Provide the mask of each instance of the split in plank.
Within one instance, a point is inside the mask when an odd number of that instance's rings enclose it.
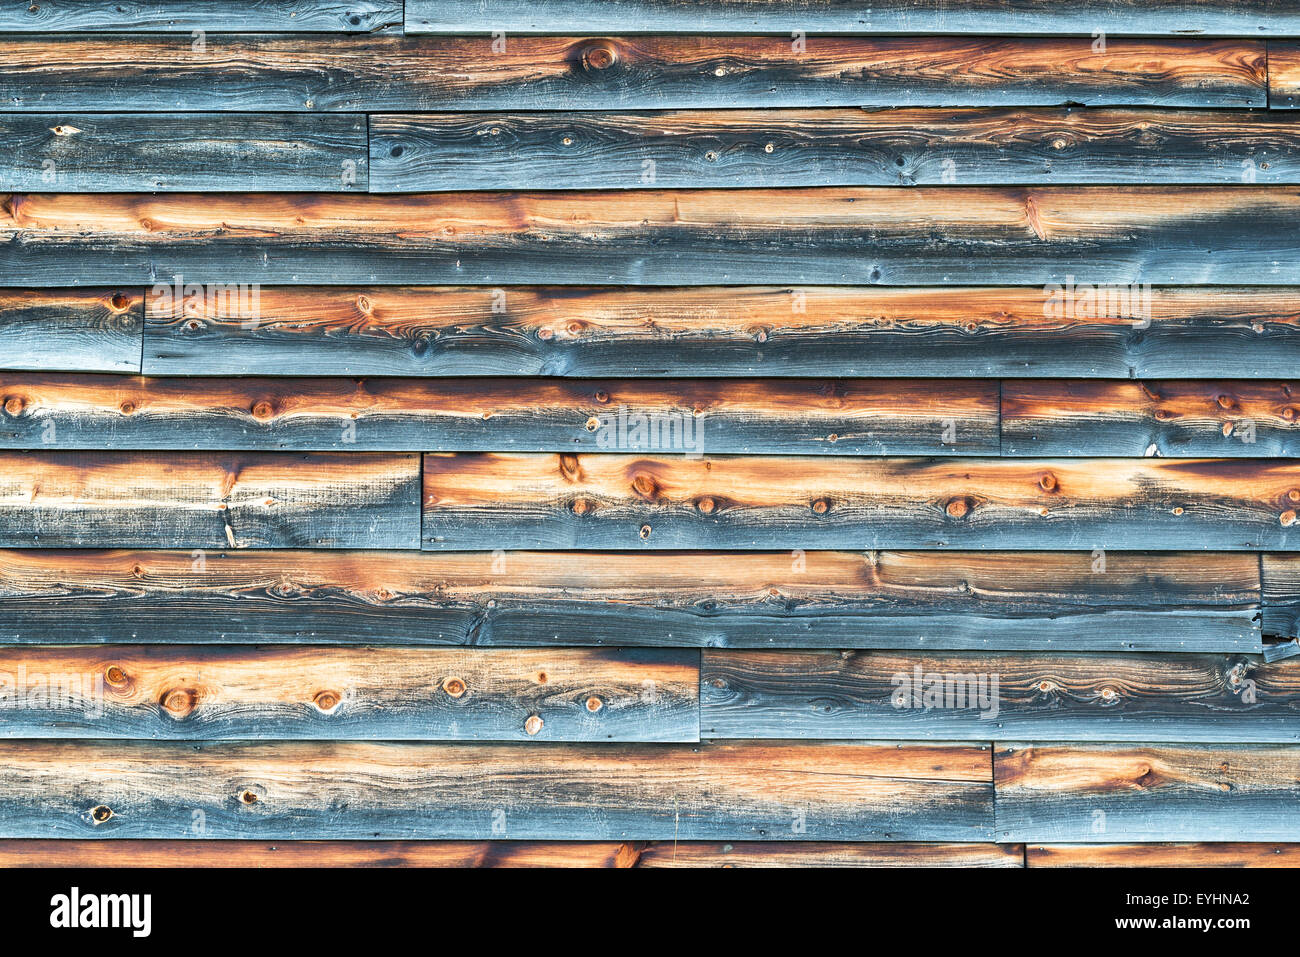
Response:
[[[791,737],[825,739],[889,738],[955,740],[987,740],[1008,735],[1028,739],[1096,741],[1300,742],[1300,660],[1270,664],[1246,656],[1156,655],[924,654],[888,652],[793,652],[705,650],[701,666],[701,735],[712,738]]]
[[[540,553],[209,552],[29,550],[0,552],[0,641],[29,645],[52,641],[87,643],[366,643],[501,646],[608,646],[1051,650],[1259,652],[1259,563],[1254,555],[1202,553],[1169,554],[850,552],[624,554]]]
[[[1205,284],[1232,282],[1252,285],[1290,282],[1300,268],[1300,191],[1283,187],[973,187],[857,188],[490,193],[374,194],[12,194],[0,201],[0,269],[14,285],[64,285],[71,270],[86,283],[194,284],[381,283],[696,285],[760,283],[905,285],[1042,284],[1048,300],[1066,311],[1079,282],[1106,284]]]
[[[78,647],[0,648],[0,696],[9,700],[2,736],[30,738],[100,738],[420,740],[698,741],[698,651],[589,649],[529,650],[483,650],[303,646],[271,648],[198,647],[170,644],[106,649]]]
[[[1139,456],[1300,457],[1300,386],[1292,382],[1246,381],[1108,381],[1026,380],[1002,385],[1002,453],[1008,455],[1095,456]]]
[[[998,840],[1031,843],[1090,843],[1235,841],[1246,835],[1260,842],[1300,840],[1300,818],[1293,812],[1300,793],[1300,746],[1258,745],[999,744],[995,746],[996,817]]]
[[[53,192],[260,191],[366,192],[368,179],[367,119],[363,116],[340,114],[313,117],[299,114],[0,114],[0,133],[9,150],[0,170],[0,189]]]
[[[610,189],[706,187],[962,185],[1300,183],[1300,126],[1292,115],[1260,112],[1038,109],[897,109],[671,111],[648,113],[576,112],[459,113],[379,115],[370,117],[371,189],[375,192],[412,192],[475,189],[548,189],[567,184]]]
[[[1158,843],[1152,844],[1067,845],[1029,845],[1025,847],[1027,867],[1133,867],[1264,868],[1294,868],[1300,865],[1300,844],[1273,843]]]
[[[234,6],[227,0],[135,0],[129,3],[101,3],[82,0],[41,0],[29,3],[8,3],[0,7],[0,32],[110,31],[179,32],[189,35],[192,31],[345,32],[371,32],[403,23],[403,0],[246,0]]]
[[[67,449],[274,449],[360,451],[489,450],[550,451],[645,450],[696,453],[998,455],[998,382],[974,380],[719,380],[369,379],[145,379],[132,377],[0,374],[0,447]]]
[[[144,318],[143,297],[139,289],[30,290],[0,288],[0,370],[60,370],[122,373],[139,371]]]
[[[506,453],[437,453],[424,456],[424,547],[430,549],[750,549],[805,548],[1190,549],[1251,550],[1300,548],[1300,461],[1258,459],[1078,459],[771,457]]]
[[[130,41],[92,35],[0,36],[0,102],[13,112],[205,111],[261,112],[608,109],[875,106],[1054,106],[1076,103],[1089,106],[1262,107],[1267,103],[1264,41],[1252,39],[1109,39],[1099,52],[1090,36],[1054,38],[952,37],[824,37],[800,49],[787,36],[509,37],[503,52],[493,37],[212,35],[196,50],[189,36],[136,36]]]
[[[147,296],[144,372],[151,375],[470,375],[625,376],[702,375],[1012,377],[1041,375],[1083,377],[1287,377],[1300,367],[1300,295],[1286,288],[1150,289],[1136,311],[1117,294],[1099,309],[1095,293],[1058,302],[1042,289],[1006,288],[899,289],[814,287],[786,288],[757,287],[608,289],[431,287],[267,287],[237,303],[216,295]]]
[[[59,548],[95,546],[196,548],[411,548],[419,541],[419,457],[414,455],[168,452],[148,454],[112,452],[8,452],[0,452],[0,544]]]
[[[155,838],[187,832],[195,810],[203,811],[208,833],[218,839],[488,839],[503,822],[512,840],[887,840],[990,841],[993,821],[990,745],[906,745],[866,743],[715,743],[700,745],[461,744],[281,742],[266,744],[25,742],[0,743],[6,785],[0,793],[0,837],[76,837]]]

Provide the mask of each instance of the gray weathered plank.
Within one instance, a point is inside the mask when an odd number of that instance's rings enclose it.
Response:
[[[216,839],[395,839],[734,840],[990,840],[993,825],[990,746],[743,742],[699,745],[464,744],[280,742],[271,744],[25,742],[0,742],[5,787],[0,790],[0,837],[155,838],[193,836],[196,811],[202,813],[203,836]]]
[[[368,180],[367,118],[344,114],[311,117],[300,114],[28,114],[0,113],[0,134],[9,150],[0,171],[0,190],[26,190],[46,192],[265,191],[365,192]]]
[[[852,739],[861,737],[946,740],[1035,739],[1086,741],[1300,742],[1300,661],[1267,663],[1256,657],[1196,655],[913,654],[876,651],[842,652],[704,651],[701,667],[701,734],[706,737]]]
[[[506,646],[610,646],[1111,651],[1259,652],[1259,570],[1256,555],[1222,553],[867,553],[528,553],[464,554],[295,551],[24,551],[0,551],[0,640],[10,643],[296,643]]]
[[[129,32],[254,31],[283,32],[371,32],[403,23],[403,3],[399,0],[241,0],[236,5],[226,0],[117,0],[108,4],[83,0],[34,0],[30,2],[10,2],[0,6],[0,32],[111,31]]]
[[[996,828],[998,841],[1093,843],[1176,841],[1300,841],[1300,816],[1293,812],[1300,795],[1300,747],[1257,745],[999,744],[995,746]]]
[[[1300,637],[1300,554],[1264,554],[1262,558],[1262,630],[1266,635],[1290,638]]]
[[[24,290],[20,289],[0,289],[0,370],[58,370],[100,372],[138,372],[140,367],[144,317],[144,298],[139,289]]]
[[[699,652],[670,650],[478,650],[319,647],[241,648],[166,644],[149,646],[0,648],[0,699],[5,706],[0,738],[42,738],[421,740],[698,741]]]
[[[18,452],[0,452],[0,544],[64,548],[95,546],[197,548],[411,548],[419,541],[419,456],[410,455],[350,454],[224,453]]]

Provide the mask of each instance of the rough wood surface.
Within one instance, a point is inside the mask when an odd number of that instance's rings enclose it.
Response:
[[[0,289],[0,370],[61,370],[123,373],[139,371],[144,318],[143,297],[138,289],[120,289],[36,290]]]
[[[1272,41],[1268,44],[1267,80],[1268,88],[1268,106],[1273,109],[1294,109],[1300,106],[1300,42]]]
[[[0,545],[63,548],[98,546],[214,549],[263,547],[410,548],[418,542],[419,457],[415,455],[246,453],[238,454],[179,452],[145,455],[117,452],[1,452],[0,457]]]
[[[6,785],[0,796],[0,837],[185,837],[201,821],[204,836],[220,839],[398,839],[735,840],[900,840],[989,841],[993,825],[990,747],[851,743],[724,743],[696,745],[460,744],[291,743],[253,744],[70,743],[66,742],[0,742]]]
[[[704,651],[701,667],[701,735],[712,738],[794,737],[820,739],[889,738],[955,740],[987,740],[999,738],[1094,741],[1300,742],[1300,659],[1269,664],[1243,656],[1171,655],[914,654],[872,651],[848,652]]]
[[[467,554],[282,551],[273,552],[51,551],[0,551],[0,640],[28,645],[44,642],[309,642],[508,646],[565,645],[716,646],[783,648],[1034,649],[1259,652],[1259,574],[1256,556],[1240,554],[1062,553],[709,553],[643,554],[525,553]]]
[[[1261,112],[1041,109],[918,109],[905,107],[885,110],[837,109],[620,112],[555,112],[382,114],[370,117],[371,189],[377,192],[413,192],[468,189],[548,189],[579,183],[585,188],[818,186],[1219,183],[1300,183],[1300,127],[1288,117]]]
[[[707,380],[365,379],[214,379],[0,374],[0,447],[72,449],[267,449],[368,451],[501,450],[544,451],[667,450],[728,453],[998,455],[998,382],[971,380]]]
[[[1002,386],[1002,451],[1004,455],[1287,457],[1300,456],[1300,385],[1292,382],[1246,381],[1103,381],[1024,380]]]
[[[1074,309],[1058,308],[1043,289],[1003,288],[904,289],[808,287],[794,288],[744,287],[654,289],[270,287],[261,289],[254,310],[232,309],[217,297],[149,297],[143,371],[151,375],[619,375],[945,376],[1194,377],[1288,377],[1300,366],[1300,298],[1288,288],[1152,289],[1141,310],[1099,310],[1080,304]]]
[[[947,548],[1052,549],[1285,549],[1300,546],[1300,464],[1290,460],[1098,459],[687,457],[679,455],[484,453],[437,453],[424,456],[424,547],[437,550],[558,548],[603,549]]]
[[[370,32],[403,22],[402,0],[243,0],[234,6],[227,0],[120,0],[112,3],[95,3],[82,0],[40,0],[28,3],[8,3],[0,7],[0,32],[106,31],[190,32],[194,30],[260,31]]]
[[[318,647],[268,648],[199,647],[170,644],[153,646],[0,648],[0,698],[6,714],[0,736],[15,738],[141,738],[204,739],[698,741],[699,654],[691,650],[476,650]]]
[[[1263,606],[1262,613],[1262,627],[1265,634],[1293,638],[1300,637],[1300,554],[1264,554],[1261,559],[1262,589]]]
[[[1168,107],[1256,107],[1266,105],[1266,56],[1262,40],[1108,39],[1103,52],[1094,51],[1092,38],[825,37],[801,49],[787,36],[509,37],[501,50],[493,37],[337,36],[298,37],[211,34],[198,49],[189,37],[136,36],[131,43],[95,35],[0,36],[0,99],[9,111],[380,111],[830,106],[927,106],[1036,105],[1156,105]]]
[[[1186,841],[1300,841],[1300,819],[1292,812],[1300,792],[1300,746],[1224,745],[1215,746],[1094,744],[1033,746],[998,743],[995,750],[997,840],[1031,843],[1102,843]]]
[[[86,283],[232,283],[407,284],[411,283],[685,285],[756,283],[911,285],[1019,284],[1044,286],[1044,298],[1066,308],[1075,283],[1126,284],[1144,284],[1287,283],[1300,266],[1300,188],[1127,187],[921,187],[905,190],[887,187],[727,190],[669,190],[521,193],[160,195],[13,194],[0,201],[0,266],[11,283],[32,286],[64,285],[71,269]]]
[[[353,115],[310,116],[290,114],[0,114],[0,134],[9,150],[0,168],[0,190],[28,190],[48,192],[269,191],[365,192],[368,180],[367,119]]]
[[[1029,845],[1025,847],[1026,863],[1029,867],[1132,867],[1267,868],[1294,868],[1300,865],[1300,844],[1232,843],[1159,843],[1155,844],[1081,845]]]

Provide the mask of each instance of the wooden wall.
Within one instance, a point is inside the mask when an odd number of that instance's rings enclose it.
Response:
[[[41,0],[0,6],[0,519],[0,865],[927,866],[1296,865],[1300,849],[1300,149],[1300,6],[1268,0],[883,0],[580,0],[160,0],[126,4]]]

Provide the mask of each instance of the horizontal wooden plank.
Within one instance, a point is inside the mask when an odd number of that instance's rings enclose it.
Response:
[[[403,22],[402,0],[246,0],[234,7],[226,0],[143,0],[127,3],[88,3],[83,0],[42,0],[30,3],[7,4],[0,8],[0,32],[109,31],[176,31],[188,34],[192,31],[254,31],[369,32]]]
[[[1274,109],[1294,109],[1300,106],[1300,42],[1270,41],[1268,45],[1267,81],[1269,106]]]
[[[853,739],[861,737],[952,740],[1001,738],[1095,741],[1300,742],[1300,660],[1268,664],[1246,656],[1178,655],[914,654],[872,651],[847,652],[704,651],[701,668],[701,734],[707,737]]]
[[[452,839],[679,840],[883,840],[988,841],[993,821],[989,746],[798,743],[717,743],[704,745],[452,744],[302,742],[267,744],[5,742],[0,745],[6,787],[0,793],[0,837],[173,837],[191,835],[197,818],[212,838]]]
[[[1295,457],[1300,454],[1300,387],[1292,382],[1244,381],[1099,381],[1025,380],[1005,384],[1002,390],[1002,452],[1007,455],[1083,456],[1088,455],[1137,456]]]
[[[475,189],[547,189],[578,184],[585,188],[817,186],[1219,183],[1300,183],[1300,127],[1289,114],[1260,112],[1038,109],[898,109],[872,111],[841,109],[618,112],[521,112],[468,115],[461,113],[376,115],[370,118],[371,189],[379,193]]]
[[[29,190],[51,192],[257,191],[298,190],[322,192],[366,191],[368,180],[367,120],[354,115],[308,116],[297,114],[0,114],[0,135],[9,146],[6,162],[0,168],[0,190]]]
[[[1300,464],[1292,460],[895,458],[718,456],[503,453],[437,453],[424,456],[424,548],[441,550],[561,548],[604,549],[950,548],[1049,549],[1285,549],[1299,547]]]
[[[1097,297],[1055,301],[1044,289],[996,288],[925,289],[720,287],[655,289],[267,287],[237,303],[215,295],[149,296],[143,371],[155,375],[532,375],[887,376],[1260,377],[1287,377],[1300,367],[1300,296],[1288,288],[1150,289],[1139,310],[1097,309]]]
[[[246,453],[234,454],[179,452],[156,454],[0,451],[0,544],[60,548],[95,546],[196,548],[305,547],[410,548],[418,541],[419,458],[415,455]]]
[[[615,868],[716,867],[1023,867],[1023,848],[1019,845],[897,842],[881,843],[772,841],[692,842],[467,841],[207,841],[190,839],[118,840],[33,838],[0,841],[0,866],[33,868],[56,867],[488,867],[580,867]]]
[[[32,290],[0,289],[0,370],[33,370],[58,369],[74,371],[139,372],[144,315],[143,297],[139,289]]]
[[[86,282],[226,284],[318,283],[327,285],[416,283],[688,285],[785,282],[890,285],[1046,284],[1044,309],[1064,311],[1077,293],[1075,274],[1091,283],[1274,284],[1290,281],[1300,266],[1300,189],[1283,187],[966,187],[778,189],[492,193],[372,194],[189,194],[141,195],[13,194],[0,202],[0,266],[15,285],[65,284],[70,270]]]
[[[9,111],[378,111],[833,106],[1105,105],[1248,107],[1266,105],[1265,43],[1248,39],[1110,39],[1097,51],[1091,38],[827,37],[802,47],[787,36],[508,37],[481,37],[209,35],[198,45],[190,37],[136,36],[129,42],[93,35],[0,36],[0,99]]]
[[[1234,843],[1169,843],[1159,844],[1066,845],[1028,845],[1025,849],[1027,867],[1207,867],[1292,868],[1300,866],[1300,844]]]
[[[167,644],[106,649],[80,647],[0,648],[0,695],[7,705],[1,736],[15,738],[107,738],[396,740],[698,741],[699,652],[670,650],[476,650],[361,647],[229,648]]]
[[[1009,4],[1003,0],[966,0],[959,4],[937,0],[876,0],[868,8],[851,0],[803,0],[797,4],[757,3],[740,0],[597,0],[493,0],[489,19],[480,0],[405,0],[407,33],[481,32],[487,30],[550,33],[578,30],[605,32],[739,31],[831,33],[904,33],[1091,34],[1095,29],[1110,34],[1210,34],[1266,36],[1300,34],[1300,12],[1290,5],[1258,0],[1077,0]]]
[[[438,553],[75,551],[0,551],[0,641],[27,645],[45,642],[313,642],[504,646],[573,645],[1114,650],[1259,652],[1259,572],[1255,555],[1123,553],[833,553],[722,554]]]
[[[347,451],[502,450],[544,451],[667,450],[689,452],[828,454],[999,454],[997,381],[862,380],[573,380],[465,379],[425,381],[405,379],[150,379],[102,376],[0,375],[0,447],[90,449],[319,449]]]
[[[1300,820],[1293,812],[1300,788],[1300,747],[1273,745],[1150,745],[1096,744],[1032,746],[999,742],[995,749],[996,815],[998,840],[1031,843],[1099,843],[1190,841],[1237,841],[1246,835],[1259,842],[1300,840]]]
[[[1261,559],[1262,589],[1262,628],[1265,634],[1289,638],[1300,637],[1300,554],[1264,554]]]

